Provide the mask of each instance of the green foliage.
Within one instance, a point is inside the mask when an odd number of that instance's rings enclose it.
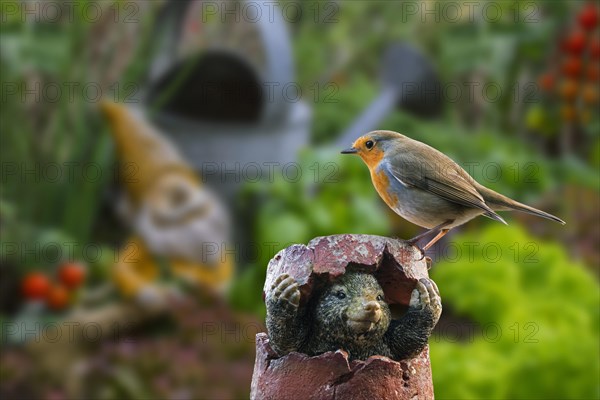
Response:
[[[3,175],[2,199],[18,206],[17,216],[23,223],[60,230],[83,243],[91,239],[93,225],[98,214],[102,191],[114,176],[112,142],[97,108],[100,97],[117,100],[126,98],[122,93],[132,88],[124,84],[135,80],[147,69],[149,56],[148,47],[150,27],[146,18],[140,21],[140,33],[130,51],[135,51],[137,56],[127,67],[121,69],[120,81],[110,81],[106,71],[112,67],[115,73],[115,59],[124,56],[114,49],[115,38],[127,28],[124,23],[115,23],[109,18],[103,20],[106,29],[98,29],[99,22],[83,16],[75,10],[72,18],[64,18],[57,22],[31,23],[17,16],[22,13],[7,13],[7,24],[2,24],[0,74],[1,84],[8,89],[0,110],[0,156],[6,169]],[[119,4],[114,2],[98,3],[105,16]],[[72,9],[81,11],[85,2],[75,1]],[[26,7],[19,3],[11,2],[7,6],[19,8]]]
[[[559,132],[561,122],[559,117],[561,116],[555,106],[550,112],[548,105],[543,106],[539,104],[537,104],[530,107],[526,115],[526,125],[529,130],[535,131],[545,136],[552,137],[556,136]]]
[[[572,260],[558,244],[538,240],[525,232],[522,228],[491,225],[479,234],[466,234],[456,238],[461,256],[456,262],[442,261],[435,268],[432,275],[440,288],[445,306],[461,316],[470,318],[481,327],[482,335],[474,334],[466,342],[454,343],[443,333],[435,340],[430,341],[436,398],[598,398],[600,391],[598,380],[600,372],[600,361],[597,356],[600,350],[600,338],[598,306],[600,299],[600,288],[597,281],[580,265]]]
[[[253,264],[247,266],[238,276],[233,282],[228,292],[228,302],[234,309],[247,311],[259,316],[263,319],[266,317],[266,309],[262,297],[262,290],[266,275],[266,266]]]
[[[364,75],[356,75],[351,81],[343,85],[334,84],[324,89],[319,95],[323,101],[314,108],[313,135],[314,142],[323,143],[330,140],[336,136],[349,126],[354,119],[358,115],[375,99],[376,93],[376,87],[371,79]],[[330,92],[332,101],[325,101],[326,97]],[[336,88],[336,92],[331,92],[332,88]]]

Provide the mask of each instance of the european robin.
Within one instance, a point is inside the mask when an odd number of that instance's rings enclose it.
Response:
[[[562,220],[550,214],[518,202],[483,186],[474,180],[464,169],[443,153],[423,143],[393,131],[381,131],[371,132],[357,139],[350,148],[341,152],[345,154],[358,154],[369,168],[373,184],[379,195],[392,210],[407,220],[429,230],[408,241],[413,245],[422,238],[433,233],[438,234],[423,247],[423,251],[428,249],[452,229],[480,215],[507,224],[495,211],[517,210],[565,224]]]

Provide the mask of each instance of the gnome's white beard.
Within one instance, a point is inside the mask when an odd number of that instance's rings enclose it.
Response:
[[[206,189],[197,185],[184,177],[173,175],[169,175],[161,178],[139,209],[133,222],[135,231],[141,236],[152,253],[156,255],[179,259],[206,264],[216,264],[222,261],[222,249],[226,246],[229,232],[228,217],[224,207],[215,196]]]

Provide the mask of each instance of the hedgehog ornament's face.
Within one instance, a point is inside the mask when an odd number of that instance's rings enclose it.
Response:
[[[390,325],[391,317],[389,306],[384,300],[383,290],[372,274],[357,272],[348,272],[332,282],[320,295],[315,308],[315,321],[321,330],[327,333],[329,338],[341,342],[352,341],[357,342],[374,342],[381,339]]]

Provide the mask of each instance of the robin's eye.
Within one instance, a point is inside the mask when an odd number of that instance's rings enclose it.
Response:
[[[337,298],[342,299],[346,298],[346,294],[342,291],[340,290],[338,291],[337,291],[335,295],[336,295]]]
[[[383,295],[378,295],[376,299],[378,300],[376,301],[383,301],[384,299]]]
[[[373,148],[374,144],[375,143],[371,140],[369,140],[365,142],[365,144],[366,148],[370,150],[371,149]]]

